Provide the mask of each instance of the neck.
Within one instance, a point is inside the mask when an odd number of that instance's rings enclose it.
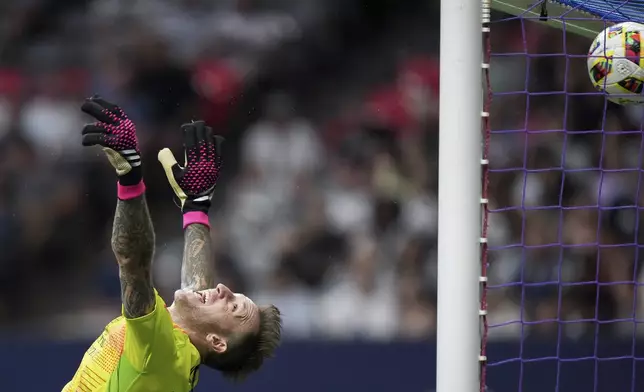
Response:
[[[171,306],[167,307],[167,309],[171,317],[171,318],[176,325],[181,326],[181,319],[173,303]]]
[[[173,305],[167,307],[167,309],[173,322],[177,327],[187,335],[190,341],[197,349],[202,359],[205,358],[206,352],[203,348],[203,344],[201,344],[196,334],[189,328],[187,326],[183,319],[180,315],[173,303]]]

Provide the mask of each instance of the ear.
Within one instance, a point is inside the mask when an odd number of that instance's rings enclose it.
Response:
[[[227,349],[227,344],[226,340],[222,337],[216,334],[211,333],[206,336],[206,339],[210,348],[215,351],[215,352],[220,354],[225,352]]]

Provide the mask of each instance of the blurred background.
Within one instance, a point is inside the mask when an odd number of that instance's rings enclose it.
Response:
[[[88,344],[120,310],[118,272],[109,244],[115,198],[115,176],[98,148],[81,149],[79,133],[87,119],[78,109],[83,98],[97,93],[122,106],[137,124],[143,152],[148,197],[157,235],[154,283],[167,301],[178,286],[182,245],[181,218],[155,154],[166,145],[180,152],[180,124],[202,118],[226,138],[224,168],[211,218],[220,281],[260,302],[277,303],[284,315],[286,344],[278,358],[256,377],[263,389],[288,390],[381,390],[429,391],[433,388],[436,282],[439,1],[405,0],[3,0],[0,5],[0,329],[4,333],[2,379],[25,383],[30,358],[43,358],[51,372],[26,390],[59,390],[71,376]],[[615,107],[591,92],[584,58],[591,41],[532,23],[510,20],[492,25],[492,86],[495,93],[490,144],[490,288],[489,293],[490,351],[512,363],[489,370],[494,391],[543,390],[576,378],[572,391],[614,386],[615,380],[600,377],[600,371],[623,372],[624,392],[635,385],[638,304],[642,155],[641,110]],[[562,353],[567,350],[574,365],[563,377]],[[541,363],[528,382],[528,363]],[[598,366],[602,346],[613,352]],[[216,376],[206,374],[204,384],[220,385]],[[528,351],[544,361],[527,361]]]

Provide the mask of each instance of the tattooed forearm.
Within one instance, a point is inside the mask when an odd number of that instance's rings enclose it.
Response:
[[[142,195],[141,197],[128,200],[118,200],[113,224],[112,241],[112,248],[120,265],[127,265],[135,268],[151,264],[154,250],[154,231],[145,199]]]
[[[126,317],[131,318],[139,317],[149,313],[153,310],[155,301],[151,275],[151,268],[155,241],[153,228],[145,198],[142,196],[134,199],[118,201],[113,225],[112,240],[112,248],[119,264],[122,298]]]
[[[200,224],[192,224],[186,227],[184,234],[184,252],[183,256],[181,286],[184,288],[195,290],[202,290],[214,287],[215,272],[211,244],[210,233],[208,227]]]
[[[124,313],[127,318],[135,318],[143,316],[150,313],[154,308],[155,301],[154,296],[154,291],[151,280],[151,272],[149,268],[143,268],[137,271],[121,267],[119,272],[121,284],[121,291]]]

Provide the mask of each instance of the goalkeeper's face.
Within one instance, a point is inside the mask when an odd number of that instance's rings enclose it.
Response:
[[[259,327],[259,307],[245,295],[238,293],[233,293],[226,285],[220,284],[213,289],[198,291],[179,290],[175,294],[175,300],[173,306],[175,313],[180,320],[174,320],[193,337],[197,338],[200,342],[219,352],[225,351],[227,339],[236,334],[251,333],[257,331]]]

